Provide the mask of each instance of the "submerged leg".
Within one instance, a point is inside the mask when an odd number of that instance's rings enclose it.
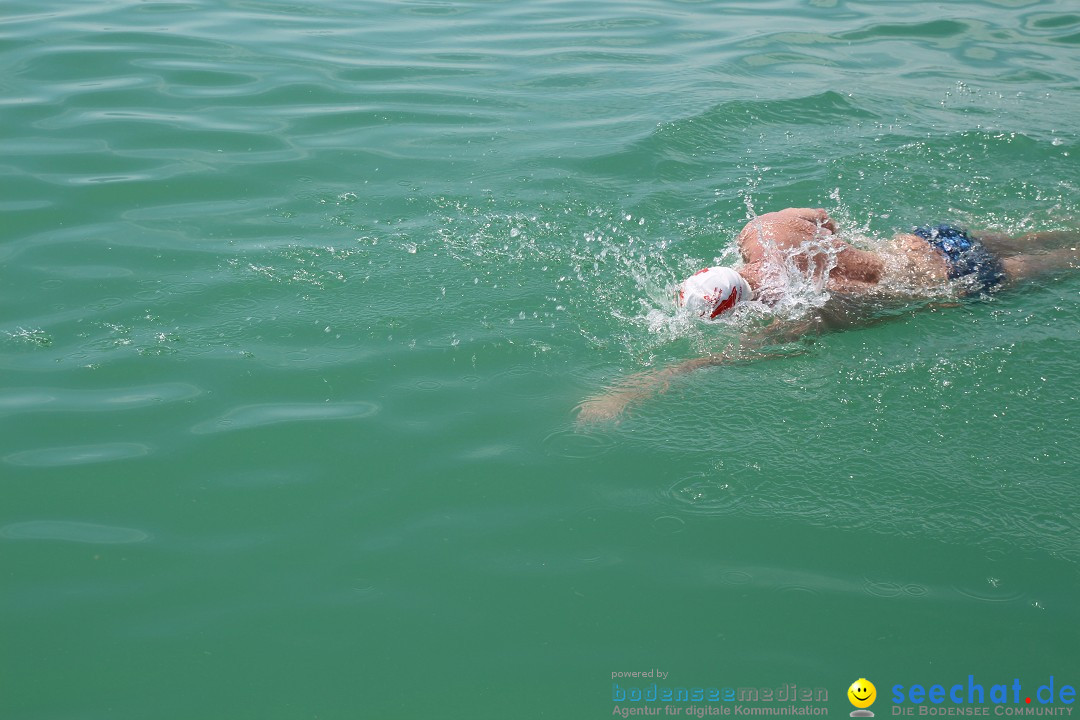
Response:
[[[1019,254],[1001,258],[1001,263],[1007,277],[1011,280],[1019,280],[1028,279],[1060,270],[1080,269],[1080,247],[1072,247],[1038,253]]]
[[[1071,230],[1065,231],[1047,231],[1031,233],[1019,236],[1012,236],[1000,233],[989,232],[975,235],[994,254],[1005,257],[1012,255],[1035,253],[1046,250],[1061,250],[1073,248],[1080,246],[1080,232]]]

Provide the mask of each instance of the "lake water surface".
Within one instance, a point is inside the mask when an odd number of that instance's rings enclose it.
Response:
[[[724,348],[734,331],[681,318],[670,305],[672,286],[694,269],[730,259],[731,240],[750,214],[793,205],[823,207],[867,238],[939,220],[1013,233],[1080,226],[1080,8],[1071,0],[444,1],[5,1],[0,24],[0,719],[609,718],[615,699],[613,673],[661,669],[672,687],[825,687],[831,717],[852,711],[845,692],[857,677],[877,683],[877,716],[890,715],[893,685],[969,683],[1080,684],[1079,417],[1080,275],[1065,273],[956,307],[902,311],[889,323],[824,336],[781,359],[699,371],[633,408],[620,423],[578,428],[574,407],[621,378]]]

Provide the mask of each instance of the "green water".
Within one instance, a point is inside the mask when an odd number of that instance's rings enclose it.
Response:
[[[817,205],[870,236],[937,220],[1018,233],[1079,225],[1080,9],[1070,0],[998,0],[916,3],[895,0],[343,2],[7,2],[0,24],[0,718],[611,718],[614,672],[662,668],[671,686],[827,687],[829,716],[847,717],[847,685],[863,676],[878,685],[877,717],[890,716],[892,685],[967,683],[1078,684],[1080,521],[1077,517],[1080,277],[1066,273],[958,307],[905,312],[883,325],[824,336],[792,357],[687,375],[613,425],[577,429],[574,406],[623,376],[723,348],[732,330],[680,321],[668,302],[675,281],[726,254],[750,211]]]

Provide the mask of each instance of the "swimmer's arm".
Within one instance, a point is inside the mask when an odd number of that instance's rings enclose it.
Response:
[[[744,337],[739,346],[730,346],[721,352],[681,362],[657,371],[636,374],[625,379],[607,391],[587,399],[578,406],[577,423],[582,424],[596,423],[618,419],[629,405],[636,401],[667,391],[672,379],[706,367],[743,364],[759,360],[786,357],[805,351],[805,347],[783,352],[760,352],[759,348],[772,345],[790,343],[809,334],[815,328],[816,320],[808,320],[795,323],[776,321],[759,333]]]

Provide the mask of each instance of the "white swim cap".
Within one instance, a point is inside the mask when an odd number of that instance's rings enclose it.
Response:
[[[748,283],[738,272],[729,267],[720,266],[703,269],[685,280],[676,292],[676,302],[679,307],[684,307],[704,318],[713,319],[730,310],[738,303],[752,300],[753,293]]]

